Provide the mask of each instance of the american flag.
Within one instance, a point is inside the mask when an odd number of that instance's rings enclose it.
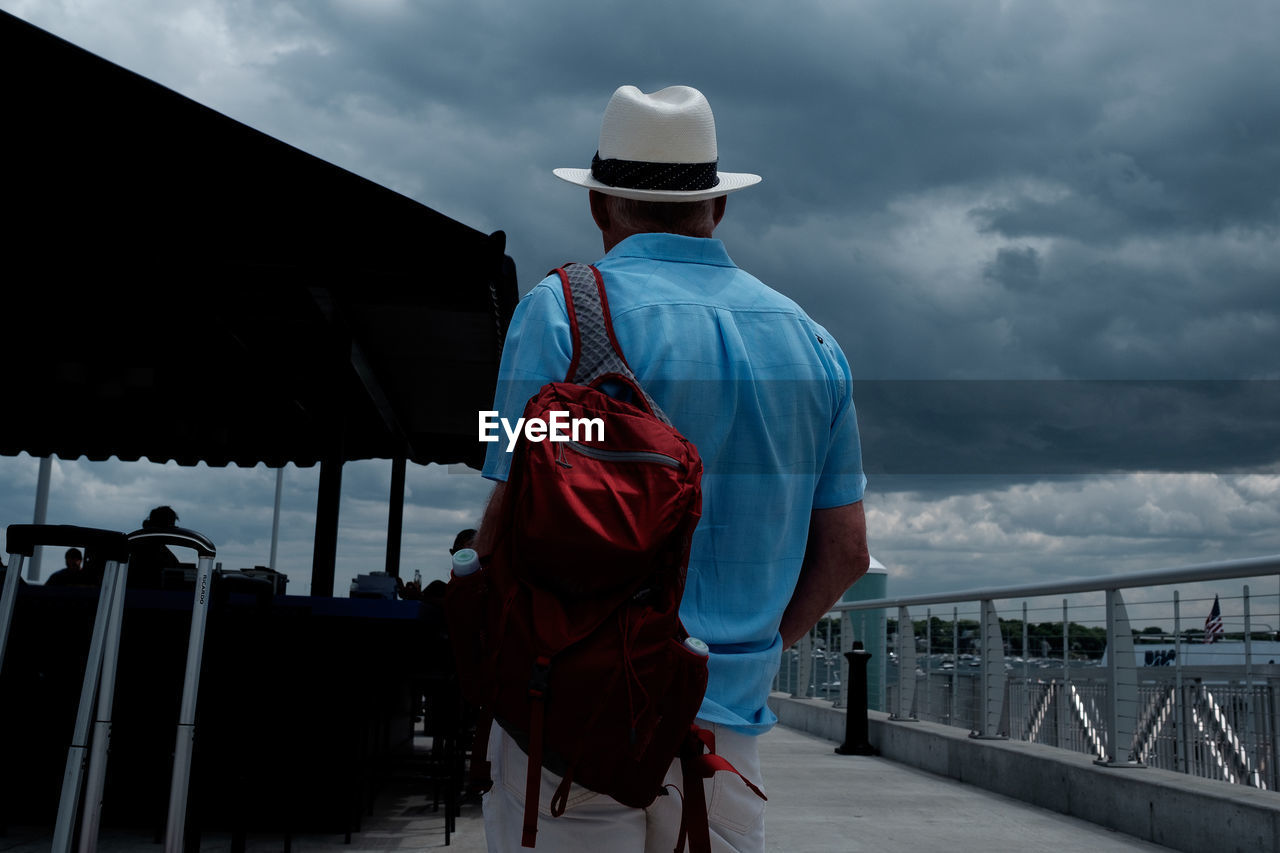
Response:
[[[1206,619],[1204,625],[1204,643],[1212,643],[1224,634],[1224,628],[1220,608],[1218,596],[1215,594],[1215,599],[1210,613]]]

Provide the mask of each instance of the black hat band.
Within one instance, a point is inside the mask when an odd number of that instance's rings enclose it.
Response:
[[[665,163],[616,159],[601,159],[597,151],[592,160],[591,173],[596,180],[611,187],[655,191],[699,191],[714,188],[720,183],[717,172],[718,160],[707,163]]]

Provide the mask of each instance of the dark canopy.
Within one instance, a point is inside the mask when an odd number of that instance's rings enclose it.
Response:
[[[181,464],[312,465],[325,459],[406,458],[419,463],[479,462],[475,412],[491,402],[500,342],[516,300],[514,264],[504,254],[504,235],[477,232],[409,199],[291,147],[1,12],[0,69],[6,82],[0,143],[4,166],[3,385],[8,409],[0,426],[0,455],[176,460]]]

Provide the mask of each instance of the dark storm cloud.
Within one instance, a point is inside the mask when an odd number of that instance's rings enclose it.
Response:
[[[1245,3],[1226,16],[1209,7],[1132,4],[971,3],[767,4],[659,2],[626,9],[591,3],[238,3],[223,7],[230,39],[267,44],[253,66],[275,93],[248,105],[251,123],[485,230],[504,229],[525,290],[550,267],[601,252],[581,192],[550,177],[551,167],[589,162],[603,105],[614,87],[629,82],[650,90],[679,81],[700,86],[716,108],[723,168],[764,174],[760,187],[734,196],[722,233],[735,260],[798,299],[845,344],[860,376],[871,378],[1256,378],[1280,376],[1280,359],[1267,334],[1280,332],[1278,225],[1280,106],[1270,94],[1279,80],[1268,37],[1280,24],[1274,3]]]
[[[1280,6],[1269,0],[1211,4],[1052,2],[687,3],[451,2],[239,0],[235,2],[0,0],[6,9],[301,148],[484,230],[504,229],[525,291],[552,265],[600,256],[584,193],[552,178],[550,168],[589,163],[607,96],[619,84],[699,86],[716,109],[722,168],[763,174],[763,184],[733,197],[720,233],[736,262],[797,300],[840,341],[853,366],[870,486],[867,500],[873,548],[906,584],[968,586],[1054,571],[1074,574],[1275,552],[1278,405],[1273,381],[1280,376],[1280,69],[1273,58]],[[432,560],[478,513],[489,488],[473,475],[410,470],[405,553]],[[348,468],[341,560],[350,572],[380,565],[388,466]],[[272,483],[255,480],[235,501],[219,501],[222,484],[194,494],[193,505],[259,508],[224,534],[258,563]],[[300,503],[301,532],[290,557],[304,577],[311,539]],[[128,494],[127,526],[158,490],[142,483]],[[29,491],[29,459],[11,473]],[[967,580],[946,582],[958,565]]]
[[[1040,263],[1038,253],[1033,247],[1003,248],[997,251],[995,260],[987,266],[983,273],[985,277],[1011,290],[1024,292],[1035,290],[1039,284],[1040,276]]]
[[[1280,466],[1280,381],[974,381],[854,381],[867,474],[960,476],[969,478],[995,476],[1029,481],[1046,476],[1088,476],[1149,471],[1238,473]]]

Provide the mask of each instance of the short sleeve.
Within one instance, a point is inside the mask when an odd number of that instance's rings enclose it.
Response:
[[[482,475],[488,479],[505,482],[509,474],[512,455],[508,450],[508,439],[501,424],[504,420],[513,426],[522,415],[528,401],[545,383],[564,380],[572,356],[572,338],[559,277],[553,274],[532,289],[517,305],[504,344],[488,434],[495,439],[487,443]]]
[[[813,507],[817,509],[831,508],[854,503],[862,499],[867,481],[863,470],[859,431],[852,393],[851,371],[845,355],[830,335],[824,332],[820,338],[827,361],[835,408],[827,452],[815,491]]]

